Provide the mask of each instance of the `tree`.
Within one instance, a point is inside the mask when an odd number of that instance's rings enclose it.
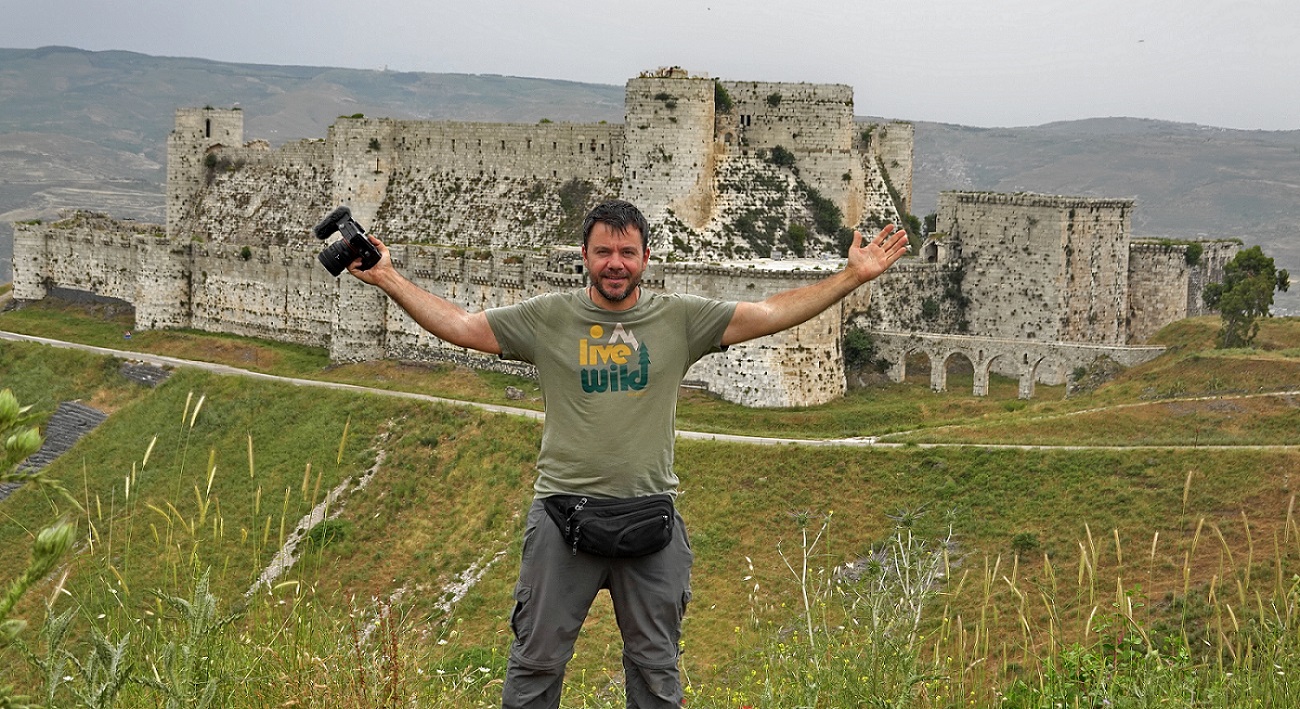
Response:
[[[1273,259],[1265,256],[1258,245],[1238,253],[1225,267],[1224,280],[1220,283],[1211,283],[1202,291],[1205,305],[1220,312],[1223,324],[1217,339],[1217,346],[1221,348],[1246,347],[1251,345],[1258,331],[1258,317],[1268,317],[1275,290],[1286,291],[1289,287],[1289,272],[1276,269]]]
[[[870,334],[863,329],[854,327],[846,330],[843,339],[843,349],[846,367],[851,370],[870,368],[883,372],[888,366],[888,361],[879,356],[878,348]]]

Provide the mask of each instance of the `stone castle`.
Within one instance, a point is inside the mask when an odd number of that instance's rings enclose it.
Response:
[[[57,223],[16,225],[14,298],[35,301],[55,287],[82,290],[132,303],[138,328],[193,328],[325,346],[335,361],[399,358],[445,360],[528,373],[523,368],[448,346],[425,332],[376,290],[347,277],[334,279],[315,260],[323,245],[309,236],[310,227],[338,204],[348,204],[359,222],[389,243],[397,266],[421,286],[472,309],[510,304],[542,292],[584,286],[577,225],[591,203],[616,195],[639,204],[652,222],[650,288],[750,301],[821,278],[833,270],[848,226],[869,233],[911,211],[912,129],[908,123],[856,124],[850,86],[720,81],[671,69],[646,73],[627,82],[624,124],[486,124],[341,117],[325,137],[272,148],[265,140],[245,141],[241,110],[179,109],[168,143],[167,224],[150,226],[79,212]],[[1152,348],[1135,346],[1166,323],[1201,312],[1199,289],[1221,274],[1237,243],[1137,242],[1129,235],[1133,201],[948,192],[942,196],[934,233],[891,272],[807,324],[706,358],[690,372],[692,383],[749,406],[803,406],[832,400],[847,388],[841,338],[848,327],[867,328],[901,380],[909,356],[928,356],[934,388],[943,389],[949,358],[964,355],[975,369],[975,394],[986,393],[990,371],[1020,377],[1022,396],[1032,396],[1034,381],[1061,383],[1067,373],[1104,355],[1126,365],[1154,356]]]

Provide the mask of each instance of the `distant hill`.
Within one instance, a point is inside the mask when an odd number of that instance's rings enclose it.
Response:
[[[165,144],[176,107],[239,105],[246,113],[246,136],[277,144],[304,137],[321,137],[338,116],[359,113],[400,118],[534,123],[544,118],[559,122],[622,122],[624,87],[488,75],[414,73],[226,63],[198,59],[157,57],[122,51],[92,52],[63,47],[0,50],[0,232],[0,282],[9,280],[13,220],[56,217],[61,208],[84,207],[119,216],[162,221]],[[916,121],[915,210],[920,216],[934,210],[940,190],[965,189],[1135,198],[1134,232],[1139,236],[1234,236],[1261,246],[1300,279],[1300,132],[1240,131],[1134,118],[1099,118],[1020,128],[976,128]],[[1279,309],[1300,315],[1300,284],[1279,298]]]

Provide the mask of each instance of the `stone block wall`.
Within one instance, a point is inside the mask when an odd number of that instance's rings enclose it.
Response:
[[[869,152],[877,156],[881,164],[887,172],[890,183],[901,199],[903,209],[910,213],[912,209],[913,197],[914,151],[914,125],[898,121],[876,126],[872,132],[872,140],[874,144]]]
[[[49,227],[39,223],[19,222],[14,224],[14,242],[12,262],[13,274],[13,297],[19,300],[32,301],[43,299],[48,293],[48,241]]]
[[[192,328],[192,242],[178,240],[162,235],[136,237],[133,246],[136,255],[135,296],[131,301],[135,307],[136,327],[143,329]]]
[[[846,384],[841,346],[843,314],[846,310],[865,308],[870,289],[864,287],[853,297],[803,324],[784,332],[731,346],[725,353],[706,356],[688,372],[687,379],[699,383],[726,400],[756,407],[810,406],[830,401],[843,395]],[[690,293],[726,300],[756,301],[786,289],[811,283],[829,276],[828,270],[812,270],[807,270],[713,267],[695,264],[671,264],[665,266],[665,291]]]
[[[457,303],[471,312],[517,303],[530,296],[548,290],[540,275],[547,268],[547,259],[539,253],[479,250],[468,252],[451,248],[398,244],[392,250],[395,265],[415,283],[429,292]],[[400,308],[385,301],[385,314],[380,320],[384,325],[382,357],[416,360],[451,360],[483,367],[492,365],[497,358],[451,346],[428,333]],[[337,343],[331,355],[345,347],[345,343]],[[349,353],[348,359],[364,359]],[[509,370],[520,369],[515,364]]]
[[[206,167],[204,163],[207,150],[213,146],[239,147],[243,145],[243,113],[236,109],[182,108],[176,110],[174,128],[168,139],[168,155],[166,201],[168,234],[176,235],[184,215],[204,188]]]
[[[964,293],[964,274],[961,262],[927,263],[915,257],[901,259],[887,272],[871,283],[870,307],[854,313],[851,326],[873,331],[963,334],[969,329],[966,310],[961,299]]]
[[[715,91],[713,79],[682,75],[641,77],[627,81],[625,96],[623,186],[622,197],[640,206],[650,220],[662,220],[670,212],[693,229],[703,226],[713,211],[712,188],[715,153]]]
[[[575,185],[553,178],[468,176],[431,167],[407,165],[397,168],[389,180],[386,197],[373,221],[365,223],[370,230],[386,240],[452,245],[464,248],[534,248],[579,242],[577,218],[564,209],[569,199],[565,196]],[[589,186],[592,201],[618,195],[618,183],[611,181],[583,182],[577,191],[582,192]],[[572,206],[572,212],[586,211],[589,201]]]
[[[119,222],[100,215],[87,212],[78,212],[53,224],[19,224],[15,230],[14,283],[14,298],[22,300],[36,300],[45,296],[49,285],[89,292],[97,295],[133,302],[136,296],[136,282],[139,268],[133,246],[135,238],[140,235],[162,235],[161,226],[134,222]]]
[[[751,151],[768,150],[780,146],[792,152],[801,178],[842,209],[847,224],[856,224],[864,211],[864,179],[859,152],[854,150],[856,126],[853,120],[853,90],[847,85],[794,83],[726,81],[722,83],[732,98],[740,127],[740,145]]]
[[[252,336],[320,347],[328,347],[336,315],[337,281],[316,261],[317,250],[301,244],[282,246],[245,246],[205,243],[191,245],[190,273],[191,285],[191,326],[200,330]]]
[[[392,121],[394,127],[387,139],[381,141],[380,154],[392,151],[394,165],[415,165],[428,166],[470,177],[495,176],[531,179],[615,179],[621,176],[624,131],[622,125],[549,123],[535,125],[420,121]]]
[[[937,230],[961,245],[971,302],[967,311],[970,330],[987,336],[1101,344],[1123,344],[1126,340],[1129,225],[1133,201],[1088,199],[1026,194],[948,192],[940,195]]]
[[[1189,274],[1189,283],[1187,289],[1187,318],[1205,315],[1215,312],[1206,306],[1202,297],[1205,287],[1211,283],[1220,283],[1224,280],[1226,266],[1237,254],[1241,250],[1242,242],[1234,239],[1201,242],[1202,251],[1200,258]]]
[[[1122,345],[1128,343],[1128,264],[1133,202],[1129,200],[1062,200],[1062,225],[1064,233],[1062,291],[1065,295],[1064,310],[1061,317],[1060,341],[1097,344]]]
[[[162,227],[115,221],[95,216],[61,224],[24,227],[20,250],[22,279],[14,297],[26,300],[42,298],[50,285],[122,299],[136,306],[137,328],[186,327],[328,348],[334,361],[358,361],[388,358],[453,361],[521,373],[529,368],[453,347],[428,334],[380,291],[349,277],[332,278],[317,262],[315,244],[245,245],[178,241],[162,236]],[[801,406],[822,403],[841,395],[845,389],[840,339],[843,311],[866,309],[868,293],[865,287],[835,308],[792,330],[737,346],[703,360],[689,376],[729,400],[749,406]],[[575,248],[546,251],[477,250],[398,244],[391,249],[397,266],[421,287],[474,311],[516,303],[539,293],[580,287],[586,283]],[[647,288],[751,301],[826,277],[836,265],[825,261],[758,265],[743,270],[688,264],[654,264],[646,280]]]
[[[1187,313],[1190,267],[1186,260],[1187,245],[1183,244],[1157,243],[1139,243],[1131,244],[1129,266],[1130,291],[1129,314],[1130,341],[1137,343],[1145,342],[1166,324],[1187,317]]]
[[[1164,240],[1134,241],[1130,248],[1129,269],[1129,342],[1143,343],[1165,326],[1178,320],[1212,313],[1204,304],[1202,293],[1207,284],[1222,281],[1226,264],[1240,250],[1240,241],[1218,241],[1196,242],[1200,249],[1200,254],[1195,263],[1188,264],[1188,251],[1191,242]]]
[[[169,234],[180,234],[199,241],[256,245],[281,245],[314,241],[307,232],[339,203],[334,198],[336,180],[328,144],[321,140],[292,142],[273,152],[263,142],[244,146],[211,148],[204,159],[211,167],[204,166],[201,190],[182,212],[178,223],[169,223]]]

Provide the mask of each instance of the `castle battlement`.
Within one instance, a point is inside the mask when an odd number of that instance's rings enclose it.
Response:
[[[1098,198],[1075,197],[1032,193],[1016,193],[968,192],[955,191],[942,193],[941,199],[947,198],[956,204],[980,204],[1028,208],[1063,209],[1122,209],[1133,210],[1136,201],[1130,199]]]
[[[341,117],[324,136],[272,148],[264,139],[245,142],[241,110],[180,108],[169,141],[166,228],[78,213],[54,224],[19,224],[15,234],[14,297],[39,300],[53,287],[80,289],[131,302],[139,329],[181,327],[256,336],[328,348],[337,362],[390,357],[446,360],[520,372],[524,369],[466,353],[432,337],[378,291],[353,279],[331,277],[315,259],[324,246],[309,235],[313,224],[337,205],[348,204],[359,222],[388,243],[395,262],[415,283],[472,311],[517,303],[535,294],[586,286],[576,230],[594,202],[617,195],[637,203],[650,219],[653,263],[644,280],[647,288],[750,301],[819,280],[836,269],[840,227],[859,228],[868,236],[907,213],[911,199],[913,132],[909,123],[869,126],[855,122],[853,90],[843,85],[715,80],[668,68],[627,81],[624,123],[528,125]],[[1195,310],[1200,287],[1220,273],[1233,248],[1206,246],[1198,264],[1184,250],[1131,245],[1132,200],[952,191],[940,196],[939,240],[917,245],[917,255],[807,323],[703,359],[687,377],[732,401],[752,406],[806,406],[837,398],[846,388],[841,341],[847,327],[1033,342],[1036,363],[1028,376],[1058,381],[1069,359],[1053,357],[1051,343],[1072,343],[1074,352],[1126,345]]]

